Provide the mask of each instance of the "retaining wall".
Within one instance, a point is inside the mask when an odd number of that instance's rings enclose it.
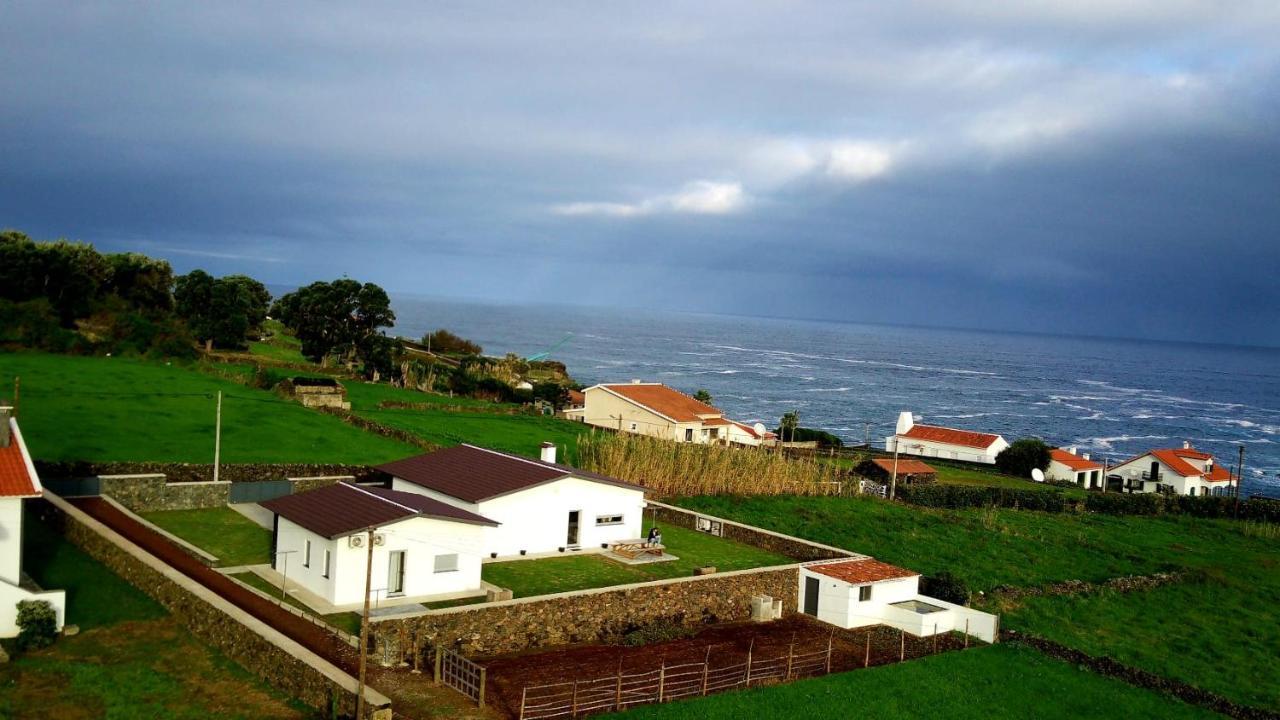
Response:
[[[110,497],[133,512],[198,509],[226,506],[230,499],[230,492],[233,482],[224,480],[173,482],[163,473],[142,474],[98,475],[97,494]],[[291,484],[293,493],[299,493],[333,484],[340,481],[353,479],[352,475],[326,475],[328,476],[273,478],[288,480]],[[59,482],[54,480],[46,483],[57,490]]]
[[[651,500],[647,500],[646,516],[654,517],[659,524],[665,523],[698,531],[698,518],[721,524],[721,537],[788,556],[799,561],[805,561],[865,557],[861,554],[779,533]]]
[[[797,612],[799,566],[775,567],[649,582],[429,611],[370,620],[379,648],[443,645],[467,655],[494,655],[583,642],[616,642],[629,632],[658,622],[694,628],[714,623],[749,620],[751,597],[764,594],[782,600],[784,616]]]
[[[35,461],[36,468],[42,478],[55,479],[118,475],[162,475],[167,477],[170,483],[199,482],[211,482],[213,478],[213,464],[168,463],[164,462],[131,462]],[[377,479],[383,475],[370,467],[361,465],[288,463],[224,464],[219,468],[219,481],[250,482],[280,480],[288,478],[330,476],[353,476],[361,480]]]
[[[189,631],[271,685],[311,707],[327,713],[334,707],[340,715],[353,716],[355,712],[357,681],[330,663],[144,551],[121,536],[52,493],[47,493],[39,511],[64,533],[68,540],[169,610]],[[366,705],[373,720],[390,720],[390,700],[376,691],[366,687]]]

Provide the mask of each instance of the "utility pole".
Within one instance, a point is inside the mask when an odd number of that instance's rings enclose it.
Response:
[[[893,466],[889,496],[890,501],[894,499],[896,491],[896,483],[898,472],[899,444],[900,442],[899,438],[895,433],[894,442],[894,447]]]
[[[1235,500],[1233,512],[1234,518],[1238,519],[1240,502],[1240,493],[1244,467],[1244,461],[1245,447],[1242,443],[1238,449],[1238,459],[1235,489]]]
[[[284,555],[283,570],[283,579],[281,589],[281,605],[283,606],[286,600],[287,584],[287,566],[288,556],[298,551],[295,550],[290,550],[286,551],[276,551],[277,556]]]
[[[222,392],[218,390],[217,397],[216,413],[215,436],[215,450],[213,472],[213,481],[218,483],[219,477],[220,455],[221,420]]]
[[[869,450],[871,446],[870,439],[870,434],[871,422],[864,422],[865,429],[864,446]]]
[[[20,384],[20,377],[15,376],[12,403],[12,414],[14,418],[18,418],[19,406]]]
[[[359,643],[359,660],[357,706],[356,716],[357,720],[363,720],[364,701],[368,643],[368,633],[373,552],[374,540],[374,528],[368,530],[366,541],[367,545],[366,572],[364,596],[363,614],[361,620],[361,625]]]

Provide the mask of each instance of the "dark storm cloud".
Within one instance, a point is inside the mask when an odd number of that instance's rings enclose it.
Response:
[[[1274,3],[1064,3],[611,5],[215,5],[188,7],[22,3],[6,5],[0,35],[0,222],[42,237],[64,235],[167,256],[180,268],[248,271],[280,284],[348,274],[398,289],[501,299],[614,303],[731,312],[1274,344],[1280,342],[1280,242],[1280,12]]]

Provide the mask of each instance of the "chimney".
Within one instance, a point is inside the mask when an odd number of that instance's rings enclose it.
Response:
[[[909,411],[902,411],[899,415],[896,426],[896,434],[901,435],[906,433],[913,427],[914,423],[913,414]]]
[[[8,406],[0,406],[0,448],[8,447],[11,442],[11,437],[10,418],[13,412],[13,408]]]
[[[1183,449],[1192,449],[1192,446],[1189,440],[1184,440],[1183,447]]]
[[[541,445],[541,449],[540,458],[542,462],[555,464],[556,460],[557,452],[556,444],[549,442],[543,442]]]
[[[638,378],[635,378],[631,379],[631,384],[642,384],[642,380]]]
[[[1078,453],[1078,448],[1074,446],[1069,448],[1068,448],[1067,452],[1072,455],[1077,455]],[[1087,455],[1086,458],[1087,460]]]
[[[1089,453],[1084,453],[1081,457],[1085,460],[1091,460],[1091,454]]]

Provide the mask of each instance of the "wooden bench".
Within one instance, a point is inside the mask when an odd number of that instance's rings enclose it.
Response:
[[[650,555],[657,557],[661,557],[666,547],[660,544],[651,544],[641,539],[616,542],[610,546],[611,552],[630,559],[636,559],[643,556]]]

